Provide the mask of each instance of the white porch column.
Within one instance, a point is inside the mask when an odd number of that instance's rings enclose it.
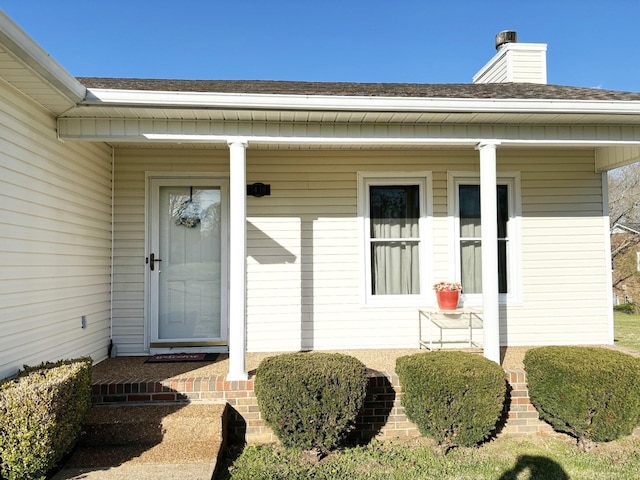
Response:
[[[482,275],[484,356],[488,359],[500,364],[499,302],[498,251],[497,208],[497,182],[496,149],[500,142],[496,141],[483,141],[477,145],[480,156],[481,235],[482,253]]]
[[[230,223],[229,274],[229,368],[227,381],[246,380],[248,376],[246,369],[246,225],[246,155],[247,141],[243,139],[235,139],[228,142],[230,150]]]

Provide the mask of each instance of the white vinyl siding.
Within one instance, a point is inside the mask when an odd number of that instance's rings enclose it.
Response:
[[[544,84],[547,82],[546,61],[546,51],[526,50],[514,50],[510,65],[511,77],[508,81],[524,83],[539,83]]]
[[[415,306],[378,307],[361,304],[363,272],[357,202],[357,172],[432,172],[432,236],[426,278],[449,278],[454,251],[450,242],[447,197],[447,171],[478,172],[478,152],[474,150],[448,150],[282,151],[247,149],[247,183],[261,182],[271,184],[271,195],[261,198],[247,197],[247,346],[249,351],[287,351],[304,349],[401,348],[417,346],[417,312]],[[528,345],[555,343],[605,343],[609,324],[605,233],[602,218],[602,175],[595,173],[593,150],[498,149],[498,172],[520,172],[522,195],[522,303],[501,313],[501,344]],[[225,149],[116,149],[116,216],[114,281],[114,332],[119,354],[144,354],[144,171],[228,172],[229,151]],[[426,308],[436,302],[427,282]]]
[[[423,152],[354,152],[342,151],[286,152],[253,151],[248,149],[247,182],[259,181],[271,184],[271,197],[248,198],[249,235],[247,303],[248,349],[253,351],[366,348],[394,348],[417,345],[414,341],[417,329],[415,307],[363,308],[361,301],[362,276],[361,247],[357,209],[357,171],[388,172],[391,164],[395,171],[422,171],[426,162]],[[394,334],[388,336],[389,318],[398,319],[393,326]],[[256,237],[260,238],[260,245],[269,244],[269,250],[257,249]]]
[[[507,309],[509,324],[507,328],[505,318],[501,319],[501,344],[522,345],[604,343],[608,341],[608,329],[612,314],[608,306],[607,276],[610,272],[607,248],[607,222],[603,222],[602,179],[600,174],[594,173],[592,152],[588,150],[560,150],[549,153],[542,151],[514,152],[511,161],[528,167],[521,175],[522,205],[522,236],[523,308],[511,308]]]
[[[473,78],[473,83],[500,83],[511,82],[547,84],[546,44],[507,43],[503,45],[494,56]]]
[[[111,228],[111,149],[104,144],[62,143],[56,137],[55,122],[50,115],[5,84],[0,85],[0,378],[12,375],[25,364],[33,365],[41,362],[88,355],[98,362],[106,357],[109,335]],[[81,317],[86,316],[87,328],[81,329]]]
[[[145,264],[146,212],[145,204],[146,172],[174,173],[178,176],[190,171],[197,175],[203,172],[221,174],[228,172],[228,149],[215,150],[133,149],[116,149],[114,218],[115,222],[113,272],[114,279],[113,300],[113,336],[119,355],[140,355],[146,352],[145,345],[148,341],[145,320],[145,278],[148,266]]]
[[[510,74],[509,63],[509,56],[508,52],[504,52],[502,56],[497,60],[491,69],[488,69],[484,75],[474,81],[474,83],[504,83],[510,81],[509,74]]]

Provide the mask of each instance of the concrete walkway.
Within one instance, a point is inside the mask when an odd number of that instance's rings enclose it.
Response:
[[[123,465],[116,467],[99,469],[93,468],[73,468],[65,469],[58,473],[52,480],[178,480],[211,480],[213,475],[213,471],[210,465],[206,463],[182,464],[159,464],[133,465]]]

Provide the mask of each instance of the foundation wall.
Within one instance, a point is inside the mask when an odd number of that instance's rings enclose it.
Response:
[[[122,383],[97,384],[93,386],[93,403],[100,404],[135,402],[202,402],[227,403],[229,412],[228,433],[230,441],[245,441],[249,444],[258,444],[276,442],[276,438],[272,431],[263,421],[254,391],[253,376],[245,381],[226,381],[223,376],[206,378],[196,377],[165,381],[138,381]],[[416,425],[409,421],[401,404],[402,391],[398,377],[394,372],[375,372],[370,375],[368,389],[363,408],[356,419],[356,428],[352,435],[352,440],[365,441],[375,438],[381,439],[420,436]],[[540,434],[559,435],[546,423],[540,420],[538,413],[530,402],[526,380],[526,372],[522,369],[506,370],[509,387],[503,421],[499,428],[498,435],[523,435]],[[640,437],[640,426],[633,434]]]

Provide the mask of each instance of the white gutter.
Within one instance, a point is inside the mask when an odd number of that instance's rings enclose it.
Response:
[[[0,10],[0,44],[6,47],[7,51],[18,59],[40,77],[73,103],[79,103],[85,98],[86,88],[47,53],[3,12]]]
[[[251,135],[242,135],[252,144],[292,144],[299,145],[310,144],[333,145],[383,145],[446,146],[474,146],[481,142],[486,141],[484,137],[439,137],[435,138],[397,137],[315,137],[309,136],[295,137]],[[526,145],[537,146],[591,147],[634,146],[640,145],[640,140],[636,141],[597,140],[591,139],[586,140],[546,139],[513,139],[506,137],[501,137],[496,139],[504,146],[522,146]],[[160,142],[220,144],[229,142],[233,136],[222,134],[218,135],[198,134],[165,134],[145,133],[140,136],[146,140]],[[109,137],[91,137],[90,140],[111,141],[140,141],[139,137],[132,138],[111,136]],[[75,139],[72,135],[64,138]]]
[[[480,99],[401,97],[339,96],[317,95],[261,94],[150,91],[106,89],[88,89],[86,99],[80,106],[124,107],[149,106],[153,107],[236,109],[322,111],[432,112],[514,113],[569,114],[640,114],[640,101],[571,100],[527,99]]]

